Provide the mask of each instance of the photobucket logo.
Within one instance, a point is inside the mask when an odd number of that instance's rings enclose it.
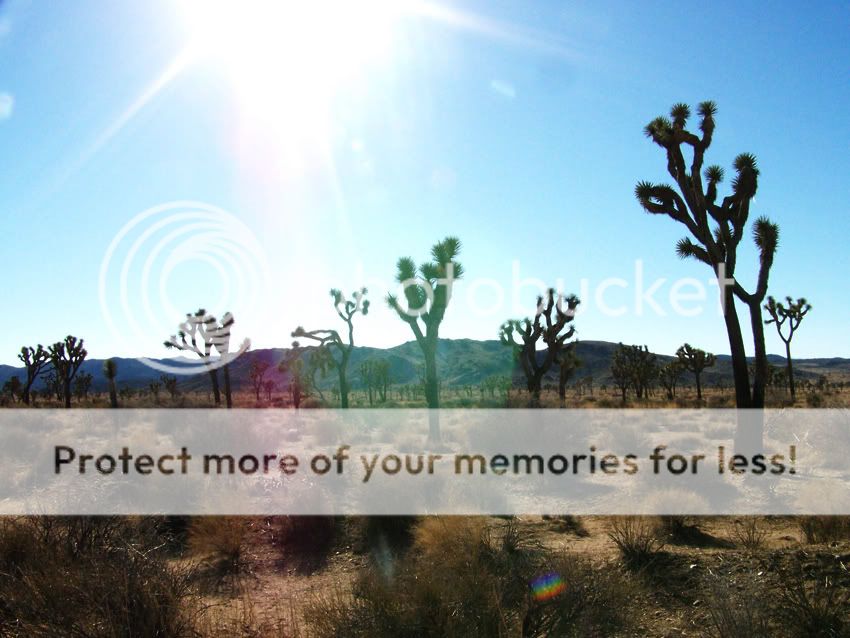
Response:
[[[152,336],[159,347],[167,345],[187,355],[179,362],[167,363],[142,356],[137,360],[164,373],[187,375],[197,374],[225,365],[246,351],[251,344],[247,338],[231,353],[231,333],[236,319],[227,311],[219,319],[205,310],[187,314],[188,290],[200,289],[205,296],[205,307],[250,315],[269,288],[270,279],[263,249],[252,231],[239,219],[223,209],[202,202],[174,201],[148,209],[129,220],[113,238],[102,260],[99,277],[99,297],[102,314],[112,334],[127,349],[149,348]]]

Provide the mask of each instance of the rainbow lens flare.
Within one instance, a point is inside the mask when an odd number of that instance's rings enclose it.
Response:
[[[539,577],[535,579],[531,582],[531,586],[533,593],[535,599],[539,601],[547,601],[557,596],[566,590],[566,584],[563,579],[559,574],[552,572]]]

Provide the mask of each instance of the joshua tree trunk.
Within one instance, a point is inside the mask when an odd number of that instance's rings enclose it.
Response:
[[[761,300],[749,304],[754,342],[755,356],[754,375],[752,393],[752,402],[750,407],[759,409],[763,409],[765,404],[765,392],[768,370],[764,333],[764,325],[761,312]]]
[[[437,375],[436,356],[435,350],[436,348],[436,343],[431,343],[426,347],[425,358],[425,392],[426,402],[429,409],[439,409],[439,391]]]
[[[229,364],[223,366],[224,385],[226,405],[228,409],[232,408],[231,382],[230,378],[229,369]]]
[[[221,401],[221,396],[219,387],[217,369],[213,368],[209,368],[208,370],[211,381],[212,391],[213,389],[214,401],[216,406],[220,405]]]
[[[795,401],[795,383],[793,373],[791,356],[790,347],[790,340],[784,342],[786,351],[786,367],[791,398],[792,402]]]
[[[71,382],[70,378],[66,378],[63,383],[64,402],[65,408],[71,408]]]
[[[744,344],[732,289],[727,286],[724,293],[724,317],[729,341],[736,396],[736,407],[741,408],[747,408],[752,407],[752,403],[749,382],[749,372]],[[721,287],[724,282],[720,281]]]
[[[702,400],[701,389],[701,375],[700,371],[695,373],[696,386],[697,388],[698,400]]]
[[[338,367],[340,398],[340,404],[342,409],[345,409],[349,407],[349,390],[346,373],[347,369],[348,361],[350,357],[350,348],[341,347],[342,355],[341,363]]]
[[[117,395],[115,383],[115,379],[109,379],[108,382],[109,388],[110,404],[111,408],[117,408],[118,406]]]

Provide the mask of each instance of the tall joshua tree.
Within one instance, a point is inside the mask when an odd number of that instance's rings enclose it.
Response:
[[[209,374],[215,402],[217,406],[221,404],[221,397],[217,369],[211,360],[214,337],[217,325],[217,320],[203,308],[192,314],[187,312],[186,319],[179,327],[179,331],[162,344],[167,348],[173,348],[181,351],[194,353],[203,360]]]
[[[347,371],[348,365],[354,345],[354,326],[353,321],[356,314],[368,315],[370,301],[366,300],[367,288],[362,288],[352,294],[353,300],[347,300],[340,290],[332,289],[330,293],[338,316],[347,324],[347,341],[343,340],[337,330],[331,329],[306,330],[299,325],[292,333],[292,337],[302,337],[317,342],[320,348],[324,348],[335,351],[336,355],[332,359],[338,373],[341,408],[348,408],[349,385],[347,379]]]
[[[71,408],[71,384],[87,355],[87,351],[84,347],[84,340],[69,335],[61,342],[57,342],[49,347],[49,354],[50,362],[63,391],[65,407]]]
[[[22,399],[25,404],[30,404],[31,391],[34,383],[50,360],[50,356],[47,350],[46,351],[40,343],[36,348],[30,347],[22,347],[18,357],[24,364],[26,371],[26,379],[22,389]]]
[[[454,281],[463,277],[463,267],[456,259],[462,249],[458,238],[448,237],[433,246],[431,250],[432,261],[420,265],[418,269],[413,259],[409,257],[400,258],[397,263],[396,279],[404,288],[406,306],[402,306],[397,297],[391,294],[387,296],[387,303],[410,328],[423,354],[425,365],[424,377],[426,401],[429,408],[439,408],[439,385],[436,361],[436,354],[440,327],[451,298]]]
[[[646,135],[666,152],[668,172],[675,182],[675,187],[643,181],[636,185],[635,194],[642,207],[649,213],[666,215],[685,226],[691,235],[678,241],[677,252],[681,258],[693,258],[706,264],[714,270],[720,287],[723,311],[730,347],[736,394],[736,405],[740,408],[764,408],[767,363],[761,305],[767,293],[768,280],[778,243],[779,227],[764,216],[760,217],[753,223],[752,234],[759,253],[759,267],[755,290],[748,291],[735,279],[738,246],[744,237],[752,200],[756,195],[759,173],[754,155],[747,153],[739,154],[734,161],[736,175],[732,182],[732,193],[718,202],[718,186],[724,178],[724,169],[713,164],[703,170],[704,156],[712,141],[715,125],[716,104],[707,100],[698,106],[700,136],[685,129],[691,112],[686,104],[678,104],[672,107],[669,118],[659,116],[644,128]],[[754,346],[755,363],[751,387],[743,338],[735,304],[735,297],[748,307]],[[687,168],[683,147],[691,152],[691,165]]]
[[[812,308],[805,298],[798,298],[795,303],[790,295],[786,297],[786,305],[778,302],[771,296],[764,307],[771,318],[765,321],[766,324],[774,324],[779,336],[785,344],[786,354],[787,376],[792,402],[795,398],[795,385],[793,373],[790,345],[795,331],[800,325],[804,317]],[[787,335],[783,334],[783,326],[787,323],[788,330]]]
[[[687,343],[685,343],[677,350],[676,354],[678,361],[684,369],[694,373],[696,383],[698,400],[702,400],[701,387],[701,375],[705,368],[714,366],[716,362],[716,356],[713,354],[694,347]]]
[[[539,403],[542,380],[555,362],[559,361],[568,339],[574,335],[576,329],[571,324],[575,316],[575,310],[580,301],[574,294],[567,297],[555,293],[555,289],[549,289],[546,298],[540,296],[537,300],[537,309],[533,319],[513,320],[505,321],[500,330],[500,342],[504,345],[512,347],[526,377],[527,389],[535,404]],[[545,355],[538,357],[537,350],[538,342],[547,347]]]
[[[397,263],[396,279],[403,287],[405,305],[401,304],[396,295],[389,294],[386,299],[387,303],[410,328],[423,354],[425,363],[424,386],[427,407],[433,410],[439,408],[439,383],[436,358],[440,327],[451,299],[454,281],[463,277],[463,266],[456,261],[461,249],[461,241],[454,237],[447,237],[432,247],[431,252],[432,261],[421,264],[418,268],[411,257],[401,257]],[[429,438],[433,441],[439,441],[439,424],[436,413],[429,414]]]
[[[225,396],[227,409],[232,407],[231,387],[229,369],[230,361],[250,347],[250,340],[244,339],[237,353],[230,352],[231,331],[235,321],[232,314],[227,311],[220,322],[204,309],[199,309],[195,314],[186,314],[186,321],[180,324],[178,333],[164,342],[164,347],[193,352],[203,360],[209,374],[216,405],[221,405],[221,395],[217,372],[218,366],[223,368]],[[217,363],[212,360],[213,348],[218,352],[220,359]]]
[[[115,380],[117,375],[117,365],[114,359],[110,358],[103,362],[103,373],[108,382],[108,386],[110,399],[110,408],[117,408],[118,404],[116,386]]]

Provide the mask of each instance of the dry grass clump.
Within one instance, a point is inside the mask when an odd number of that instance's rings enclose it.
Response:
[[[179,638],[196,635],[193,625],[194,598],[185,575],[169,568],[160,550],[161,540],[151,533],[151,527],[111,518],[81,517],[45,518],[5,520],[0,527],[0,635],[12,637],[51,636],[132,637],[149,638],[165,636]]]
[[[190,519],[187,535],[187,546],[190,553],[201,560],[202,568],[197,575],[202,582],[211,588],[220,588],[226,584],[235,585],[242,571],[245,540],[248,530],[247,519],[233,516],[203,516]]]
[[[787,568],[780,570],[777,591],[776,615],[779,624],[783,626],[793,638],[829,638],[850,636],[850,589],[836,582],[835,578],[828,575],[808,573],[799,560]]]
[[[613,518],[608,536],[618,548],[626,566],[630,569],[640,569],[648,566],[656,559],[665,545],[664,541],[658,537],[657,525],[652,518],[643,516],[625,516]]]
[[[736,544],[750,551],[756,551],[763,548],[768,535],[768,530],[756,516],[749,516],[734,521],[730,530],[730,537]]]
[[[563,636],[599,634],[623,621],[624,597],[620,581],[605,571],[595,569],[588,563],[567,555],[552,556],[519,532],[514,524],[491,526],[479,518],[440,517],[423,519],[414,528],[412,550],[390,571],[369,570],[358,579],[351,593],[337,591],[318,598],[309,605],[304,614],[305,624],[316,637],[420,637]],[[537,576],[555,572],[566,584],[566,590],[547,600],[536,600],[529,585]]]
[[[850,517],[846,516],[804,516],[798,518],[798,524],[805,542],[811,544],[825,543],[835,541],[850,539]]]
[[[714,585],[707,600],[708,624],[704,634],[713,638],[768,638],[776,636],[776,632],[772,631],[769,622],[769,611],[761,598],[754,596],[741,596],[734,590],[727,586]]]

